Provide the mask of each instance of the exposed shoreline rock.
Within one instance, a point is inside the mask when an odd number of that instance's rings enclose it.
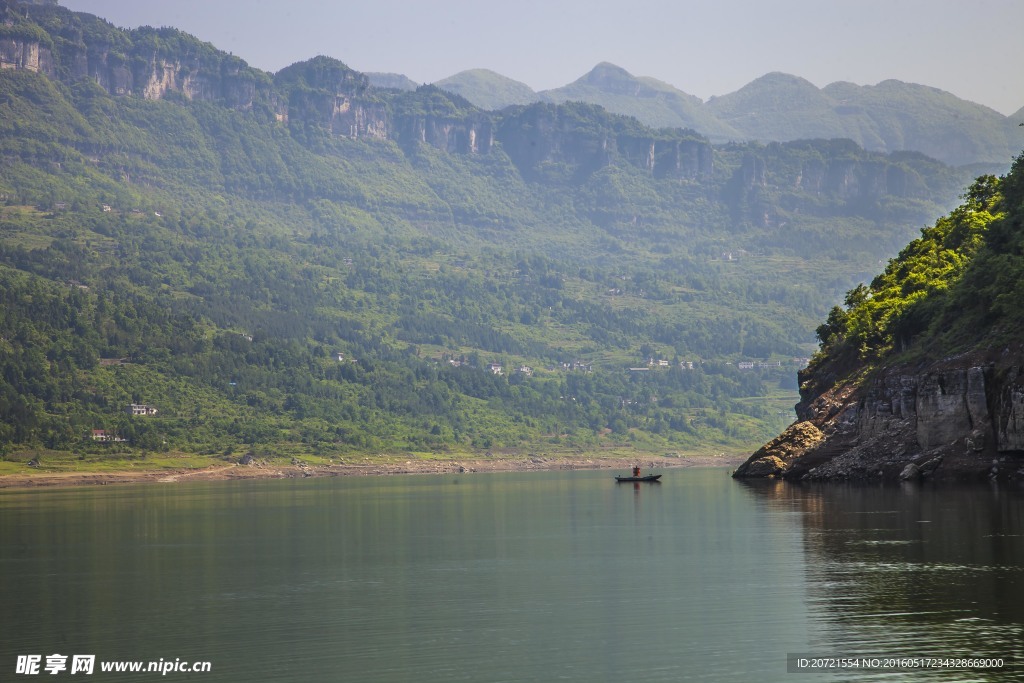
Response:
[[[757,451],[734,472],[734,477],[781,477],[786,473],[794,460],[802,455],[809,449],[817,444],[824,438],[824,434],[810,420],[792,424],[778,437],[770,441]]]
[[[838,383],[816,396],[804,396],[797,409],[800,420],[753,455],[733,473],[735,477],[779,477],[791,480],[843,481],[915,481],[925,479],[962,480],[975,479],[1024,480],[1024,365],[1019,354],[1006,351],[995,358],[964,357],[951,358],[918,368],[894,367],[866,379],[857,378]],[[818,440],[806,438],[812,426],[822,435]]]

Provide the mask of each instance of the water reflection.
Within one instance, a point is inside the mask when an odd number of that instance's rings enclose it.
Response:
[[[786,653],[855,650],[857,654],[1021,654],[1023,533],[1020,492],[982,489],[949,490],[736,484],[723,469],[674,471],[659,485],[626,486],[602,472],[580,472],[207,483],[62,491],[0,492],[0,668],[19,654],[92,653],[111,659],[188,658],[215,662],[204,682],[353,680],[361,683],[483,681],[779,681],[807,683],[839,677],[786,673]]]
[[[869,656],[1002,657],[1024,662],[1024,494],[1020,489],[999,487],[867,486],[833,484],[797,484],[769,481],[741,483],[747,491],[772,509],[798,514],[803,522],[809,608],[818,633],[810,645],[820,655]],[[940,672],[938,680],[1016,680],[1010,672]]]
[[[721,470],[678,472],[661,484],[632,488],[601,472],[580,472],[209,483],[41,492],[0,492],[0,666],[12,667],[16,654],[93,653],[104,659],[213,660],[214,670],[203,681],[415,681],[424,683],[569,680],[573,682],[786,681],[785,652],[807,647],[800,529],[794,519],[758,515],[759,506]]]

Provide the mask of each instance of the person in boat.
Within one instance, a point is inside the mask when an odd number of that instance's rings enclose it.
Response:
[[[633,477],[640,477],[640,467],[638,466],[634,466],[632,471],[633,473]]]

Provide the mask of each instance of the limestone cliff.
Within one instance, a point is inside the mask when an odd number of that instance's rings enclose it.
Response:
[[[577,103],[563,105],[539,104],[513,109],[501,119],[496,136],[513,161],[525,175],[530,176],[543,166],[559,165],[578,173],[589,173],[605,166],[619,158],[658,177],[689,179],[709,176],[714,172],[713,150],[708,140],[684,131],[677,131],[675,135],[657,133],[641,126],[633,120],[613,117],[599,107]]]
[[[493,125],[490,117],[482,113],[477,115],[461,118],[449,118],[427,115],[412,115],[399,118],[396,122],[395,138],[402,142],[421,142],[450,153],[469,154],[487,154],[494,142]]]
[[[426,144],[449,153],[462,154],[488,154],[495,141],[493,114],[479,110],[461,96],[440,89],[434,86],[422,86],[414,91],[399,95],[394,101],[394,118],[391,137],[405,148],[419,144]]]
[[[278,72],[274,78],[274,86],[287,103],[286,118],[290,123],[298,125],[311,125],[325,129],[336,135],[352,138],[366,138],[387,139],[391,126],[388,108],[371,94],[368,77],[331,58],[320,56],[294,64]]]
[[[129,31],[119,29],[91,15],[71,12],[55,5],[25,7],[2,3],[0,11],[5,23],[0,28],[0,67],[30,70],[69,84],[81,79],[92,79],[112,96],[137,96],[152,100],[161,99],[174,92],[190,100],[216,102],[240,110],[250,110],[259,99],[271,106],[276,105],[267,75],[249,67],[243,60],[217,50],[212,46],[174,29],[143,27]]]
[[[754,455],[735,472],[737,477],[768,476],[806,480],[876,480],[920,477],[953,478],[973,477],[1024,478],[1024,356],[1008,349],[990,358],[971,356],[947,359],[918,367],[897,367],[862,381],[855,379],[837,384],[819,396],[805,396],[797,406],[799,427],[820,431],[821,439],[798,439],[792,428]]]
[[[7,35],[0,33],[0,69],[12,68],[17,69],[22,69],[49,74],[53,73],[53,64],[52,51],[49,45],[41,44],[37,36],[18,36],[12,32]]]
[[[779,227],[787,222],[786,213],[820,214],[821,199],[852,205],[866,206],[892,200],[910,199],[921,196],[927,186],[921,174],[906,161],[906,155],[880,156],[868,159],[858,158],[856,145],[848,140],[820,140],[781,144],[776,143],[747,152],[733,173],[728,192],[741,212],[737,217],[762,228]],[[784,147],[790,152],[784,161],[775,153]],[[786,194],[781,206],[779,190]]]
[[[649,172],[657,178],[668,178],[691,179],[711,175],[714,169],[712,147],[706,141],[690,139],[659,139],[651,136],[637,137],[623,135],[615,139],[615,147],[629,162]]]

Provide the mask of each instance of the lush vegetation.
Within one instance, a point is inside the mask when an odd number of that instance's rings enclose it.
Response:
[[[471,69],[433,83],[440,89],[460,95],[478,107],[485,110],[496,110],[515,105],[525,105],[535,102],[539,99],[537,95],[529,86],[486,69]]]
[[[813,349],[814,325],[849,287],[907,240],[920,222],[947,209],[965,175],[918,154],[878,155],[841,140],[713,147],[691,131],[654,130],[591,105],[530,105],[492,115],[434,87],[407,92],[375,90],[362,75],[327,57],[296,65],[272,77],[172,29],[127,31],[56,7],[35,7],[18,35],[33,41],[32,25],[51,37],[56,77],[20,70],[0,71],[0,451],[10,456],[43,448],[95,455],[119,450],[140,456],[162,451],[217,455],[245,452],[333,456],[373,452],[577,448],[623,445],[657,450],[747,448],[788,422],[799,360]],[[186,76],[210,78],[209,97],[112,95],[94,79],[74,76],[75,56],[90,48],[98,65],[104,58],[98,45],[134,60],[174,59]],[[337,117],[357,109],[383,123],[375,135],[339,134]],[[494,138],[484,152],[463,151],[467,127]],[[156,414],[129,416],[131,403],[156,407]],[[101,430],[119,441],[94,441],[93,430]]]
[[[1024,245],[1021,221],[1024,216],[1024,155],[1020,156],[1008,176],[1000,178],[989,175],[979,177],[962,197],[964,203],[921,232],[921,236],[905,247],[869,285],[859,285],[847,292],[844,307],[835,306],[816,332],[822,346],[805,374],[808,394],[813,395],[841,375],[890,362],[948,355],[977,349],[1016,346],[1024,323],[1020,303],[1024,294]]]
[[[921,232],[921,237],[911,242],[869,286],[859,285],[847,293],[845,300],[846,310],[834,306],[827,321],[816,331],[824,349],[836,353],[848,351],[862,359],[881,357],[895,348],[904,349],[926,328],[932,310],[962,273],[964,268],[981,245],[984,233],[993,220],[1000,218],[1001,198],[998,192],[999,180],[992,176],[983,176],[976,181],[965,196],[965,203]]]
[[[650,78],[636,77],[619,67],[608,63],[601,63],[579,79],[568,85],[539,93],[538,99],[556,103],[580,101],[598,105],[612,112],[634,117],[648,125],[660,128],[681,128],[695,130],[715,140],[737,140],[745,137],[742,132],[717,116],[697,97],[683,92],[672,86]]]

